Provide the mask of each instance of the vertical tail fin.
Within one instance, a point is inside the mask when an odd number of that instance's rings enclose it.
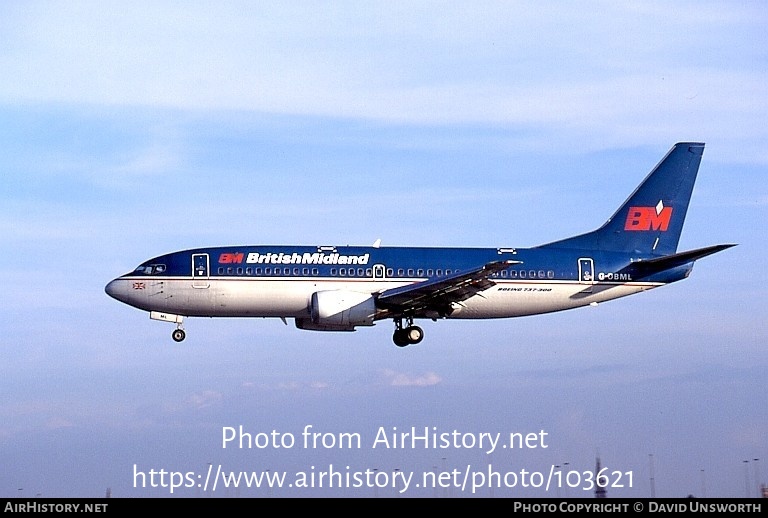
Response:
[[[674,145],[671,149],[622,205],[604,225],[595,231],[543,245],[544,247],[598,249],[647,255],[668,255],[676,252],[704,148],[704,143],[682,142]]]

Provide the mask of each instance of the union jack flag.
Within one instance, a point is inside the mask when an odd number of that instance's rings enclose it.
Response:
[[[133,289],[138,290],[146,289],[145,288],[145,283],[143,282],[134,282],[133,285]]]

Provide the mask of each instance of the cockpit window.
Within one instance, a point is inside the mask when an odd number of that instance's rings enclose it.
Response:
[[[142,273],[148,275],[165,273],[166,269],[166,264],[153,264],[145,265],[147,264],[138,266],[135,270],[135,273]]]

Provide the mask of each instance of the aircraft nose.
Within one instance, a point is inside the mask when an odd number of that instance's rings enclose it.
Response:
[[[143,289],[144,283],[138,282],[133,282],[132,280],[123,278],[116,278],[109,282],[104,288],[107,295],[123,303],[136,307],[144,307],[145,300],[146,295]]]
[[[120,284],[118,280],[114,279],[105,286],[105,290],[106,294],[115,299],[120,300]]]

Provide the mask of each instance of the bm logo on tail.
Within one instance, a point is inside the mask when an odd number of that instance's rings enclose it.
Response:
[[[624,230],[631,231],[647,231],[651,230],[660,231],[667,231],[672,213],[672,207],[665,207],[661,200],[655,207],[630,207],[628,211],[627,218],[625,223]]]

